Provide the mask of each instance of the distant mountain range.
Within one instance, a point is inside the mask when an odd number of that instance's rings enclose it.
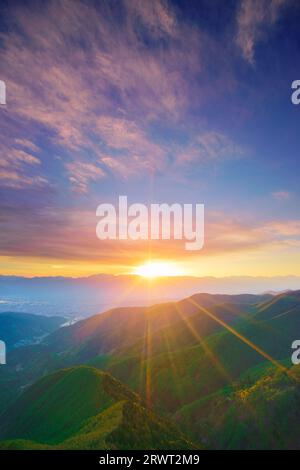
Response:
[[[248,293],[259,294],[267,292],[276,293],[288,290],[297,290],[300,286],[300,277],[294,276],[270,277],[228,277],[224,278],[204,277],[165,277],[149,280],[140,276],[128,275],[117,276],[101,274],[83,278],[51,277],[40,277],[28,278],[12,276],[0,276],[0,311],[28,312],[37,314],[58,315],[83,318],[119,306],[129,306],[150,305],[154,303],[179,300],[199,292],[227,294],[231,295]]]
[[[300,448],[299,414],[300,406],[300,367],[291,364],[291,343],[300,337],[300,291],[290,291],[275,295],[226,295],[196,294],[177,302],[168,302],[146,307],[125,307],[112,309],[50,333],[40,344],[14,349],[8,355],[8,363],[0,372],[0,424],[1,448],[38,448],[51,445],[60,448],[143,449],[162,448],[210,448],[233,449],[270,448]],[[113,383],[109,393],[103,385],[103,379]],[[114,386],[123,392],[115,399]]]

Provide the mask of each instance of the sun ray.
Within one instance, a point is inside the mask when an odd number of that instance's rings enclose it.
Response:
[[[254,350],[259,354],[269,361],[275,366],[282,371],[288,372],[288,368],[287,368],[269,354],[256,345],[250,340],[237,331],[232,327],[230,326],[224,321],[220,319],[215,315],[207,309],[198,304],[194,299],[190,298],[189,301],[200,309],[203,313],[207,315],[213,319],[218,323],[225,328],[235,336],[246,344]]]
[[[152,388],[151,390],[152,382],[151,367],[150,360],[152,345],[152,339],[151,326],[149,321],[147,325],[146,342],[146,379],[146,402],[148,407],[152,407]]]
[[[177,311],[194,337],[199,343],[211,361],[215,366],[216,368],[220,373],[228,382],[229,383],[233,383],[233,379],[230,375],[226,370],[221,362],[211,351],[201,336],[197,331],[195,327],[191,323],[190,319],[185,316],[184,316],[182,312],[177,304],[175,304],[175,307]]]

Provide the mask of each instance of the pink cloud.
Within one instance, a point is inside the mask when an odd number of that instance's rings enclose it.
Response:
[[[26,149],[27,150],[34,152],[39,152],[40,150],[38,146],[33,142],[27,139],[23,138],[16,138],[15,140],[15,144]]]
[[[209,131],[201,134],[196,137],[191,145],[190,145],[183,151],[178,154],[177,161],[179,164],[196,163],[202,163],[207,164],[216,163],[225,160],[239,158],[245,154],[245,149],[244,149],[236,144],[224,134],[214,131]]]
[[[272,193],[272,197],[277,200],[280,201],[286,201],[290,199],[291,197],[291,193],[288,191],[280,190],[282,191],[277,191]]]
[[[0,145],[0,182],[2,186],[9,187],[15,189],[21,189],[25,187],[38,187],[47,183],[47,179],[41,175],[37,174],[31,175],[28,174],[28,170],[32,167],[38,167],[41,163],[40,159],[31,153],[31,150],[37,151],[39,149],[28,142],[20,141],[12,142],[10,138],[6,138],[5,132],[3,135],[4,140]],[[18,147],[24,147],[26,150],[22,149]]]
[[[27,176],[18,171],[9,169],[9,170],[2,169],[0,165],[0,180],[2,186],[14,189],[20,189],[28,187],[39,187],[47,185],[48,183],[47,179],[40,176]]]
[[[94,164],[113,150],[118,152],[111,158],[120,160],[120,164],[112,165],[112,160],[105,161],[118,177],[123,164],[132,166],[126,174],[135,175],[164,169],[168,163],[167,149],[155,142],[149,132],[149,124],[161,119],[174,123],[184,119],[187,109],[195,103],[194,83],[202,69],[202,56],[208,41],[197,27],[192,29],[177,20],[175,9],[166,1],[156,0],[152,2],[124,1],[125,15],[121,22],[109,22],[114,6],[103,2],[96,8],[91,4],[66,0],[50,2],[29,12],[25,6],[16,7],[11,13],[17,28],[2,36],[1,64],[9,91],[9,112],[15,121],[20,120],[29,130],[30,136],[15,135],[16,142],[26,144],[24,151],[33,151],[39,126],[46,128],[54,144],[69,152],[64,165],[81,158],[83,151],[91,156],[90,164]],[[144,47],[137,26],[140,22],[154,40],[164,34],[167,39],[164,47],[150,48]],[[75,36],[86,47],[72,47]],[[118,98],[116,103],[111,96],[112,89]],[[79,179],[72,181],[73,187]],[[107,148],[100,148],[104,142]]]
[[[162,147],[154,143],[148,139],[146,133],[132,121],[102,116],[97,119],[97,126],[99,133],[108,147],[112,149],[122,151],[123,155],[120,159],[120,165],[123,166],[125,161],[128,169],[127,175],[136,173],[140,171],[154,171],[163,169],[166,163],[166,153]],[[113,169],[112,161],[105,157],[100,159]],[[117,170],[118,166],[114,166]],[[116,156],[113,160],[116,161]]]
[[[150,30],[155,35],[160,36],[165,34],[167,35],[174,36],[177,31],[177,22],[175,13],[170,6],[167,1],[161,0],[154,0],[150,2],[146,2],[142,0],[126,0],[126,6],[131,15],[133,22],[136,17],[143,22]]]
[[[266,34],[266,31],[269,27],[274,25],[278,19],[281,12],[281,7],[288,2],[286,0],[242,0],[237,19],[237,28],[236,43],[241,50],[244,57],[250,64],[254,64],[255,47],[257,43],[263,39]]]
[[[89,182],[98,180],[104,178],[106,175],[104,171],[99,167],[91,163],[77,161],[65,164],[69,174],[69,180],[74,186],[77,191],[82,193],[87,191]]]

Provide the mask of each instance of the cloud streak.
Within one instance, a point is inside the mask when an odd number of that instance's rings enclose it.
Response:
[[[268,29],[275,25],[280,15],[282,7],[287,3],[287,0],[242,0],[237,18],[237,29],[236,42],[239,48],[241,49],[243,56],[249,63],[254,64],[255,58],[255,48],[258,42],[262,41],[266,36]]]
[[[275,200],[280,201],[286,201],[290,200],[291,196],[291,193],[289,191],[283,190],[279,190],[281,191],[276,191],[272,193],[272,196]]]
[[[236,144],[224,134],[214,131],[208,131],[197,136],[194,140],[193,144],[187,147],[184,151],[179,153],[177,157],[177,161],[180,165],[191,164],[202,164],[211,165],[231,159],[242,158],[245,154],[246,150]]]

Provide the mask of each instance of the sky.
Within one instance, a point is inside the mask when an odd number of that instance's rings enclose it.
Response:
[[[98,273],[127,274],[150,260],[171,263],[177,273],[197,276],[221,276],[244,275],[255,276],[300,275],[300,235],[299,136],[300,108],[291,103],[291,83],[300,77],[300,3],[296,0],[176,0],[23,1],[0,1],[0,79],[6,82],[7,104],[0,107],[0,275],[80,276]],[[129,203],[203,203],[205,207],[205,245],[200,252],[187,252],[178,240],[138,241],[99,240],[96,236],[96,207],[102,203],[117,204],[119,195],[127,195]]]

